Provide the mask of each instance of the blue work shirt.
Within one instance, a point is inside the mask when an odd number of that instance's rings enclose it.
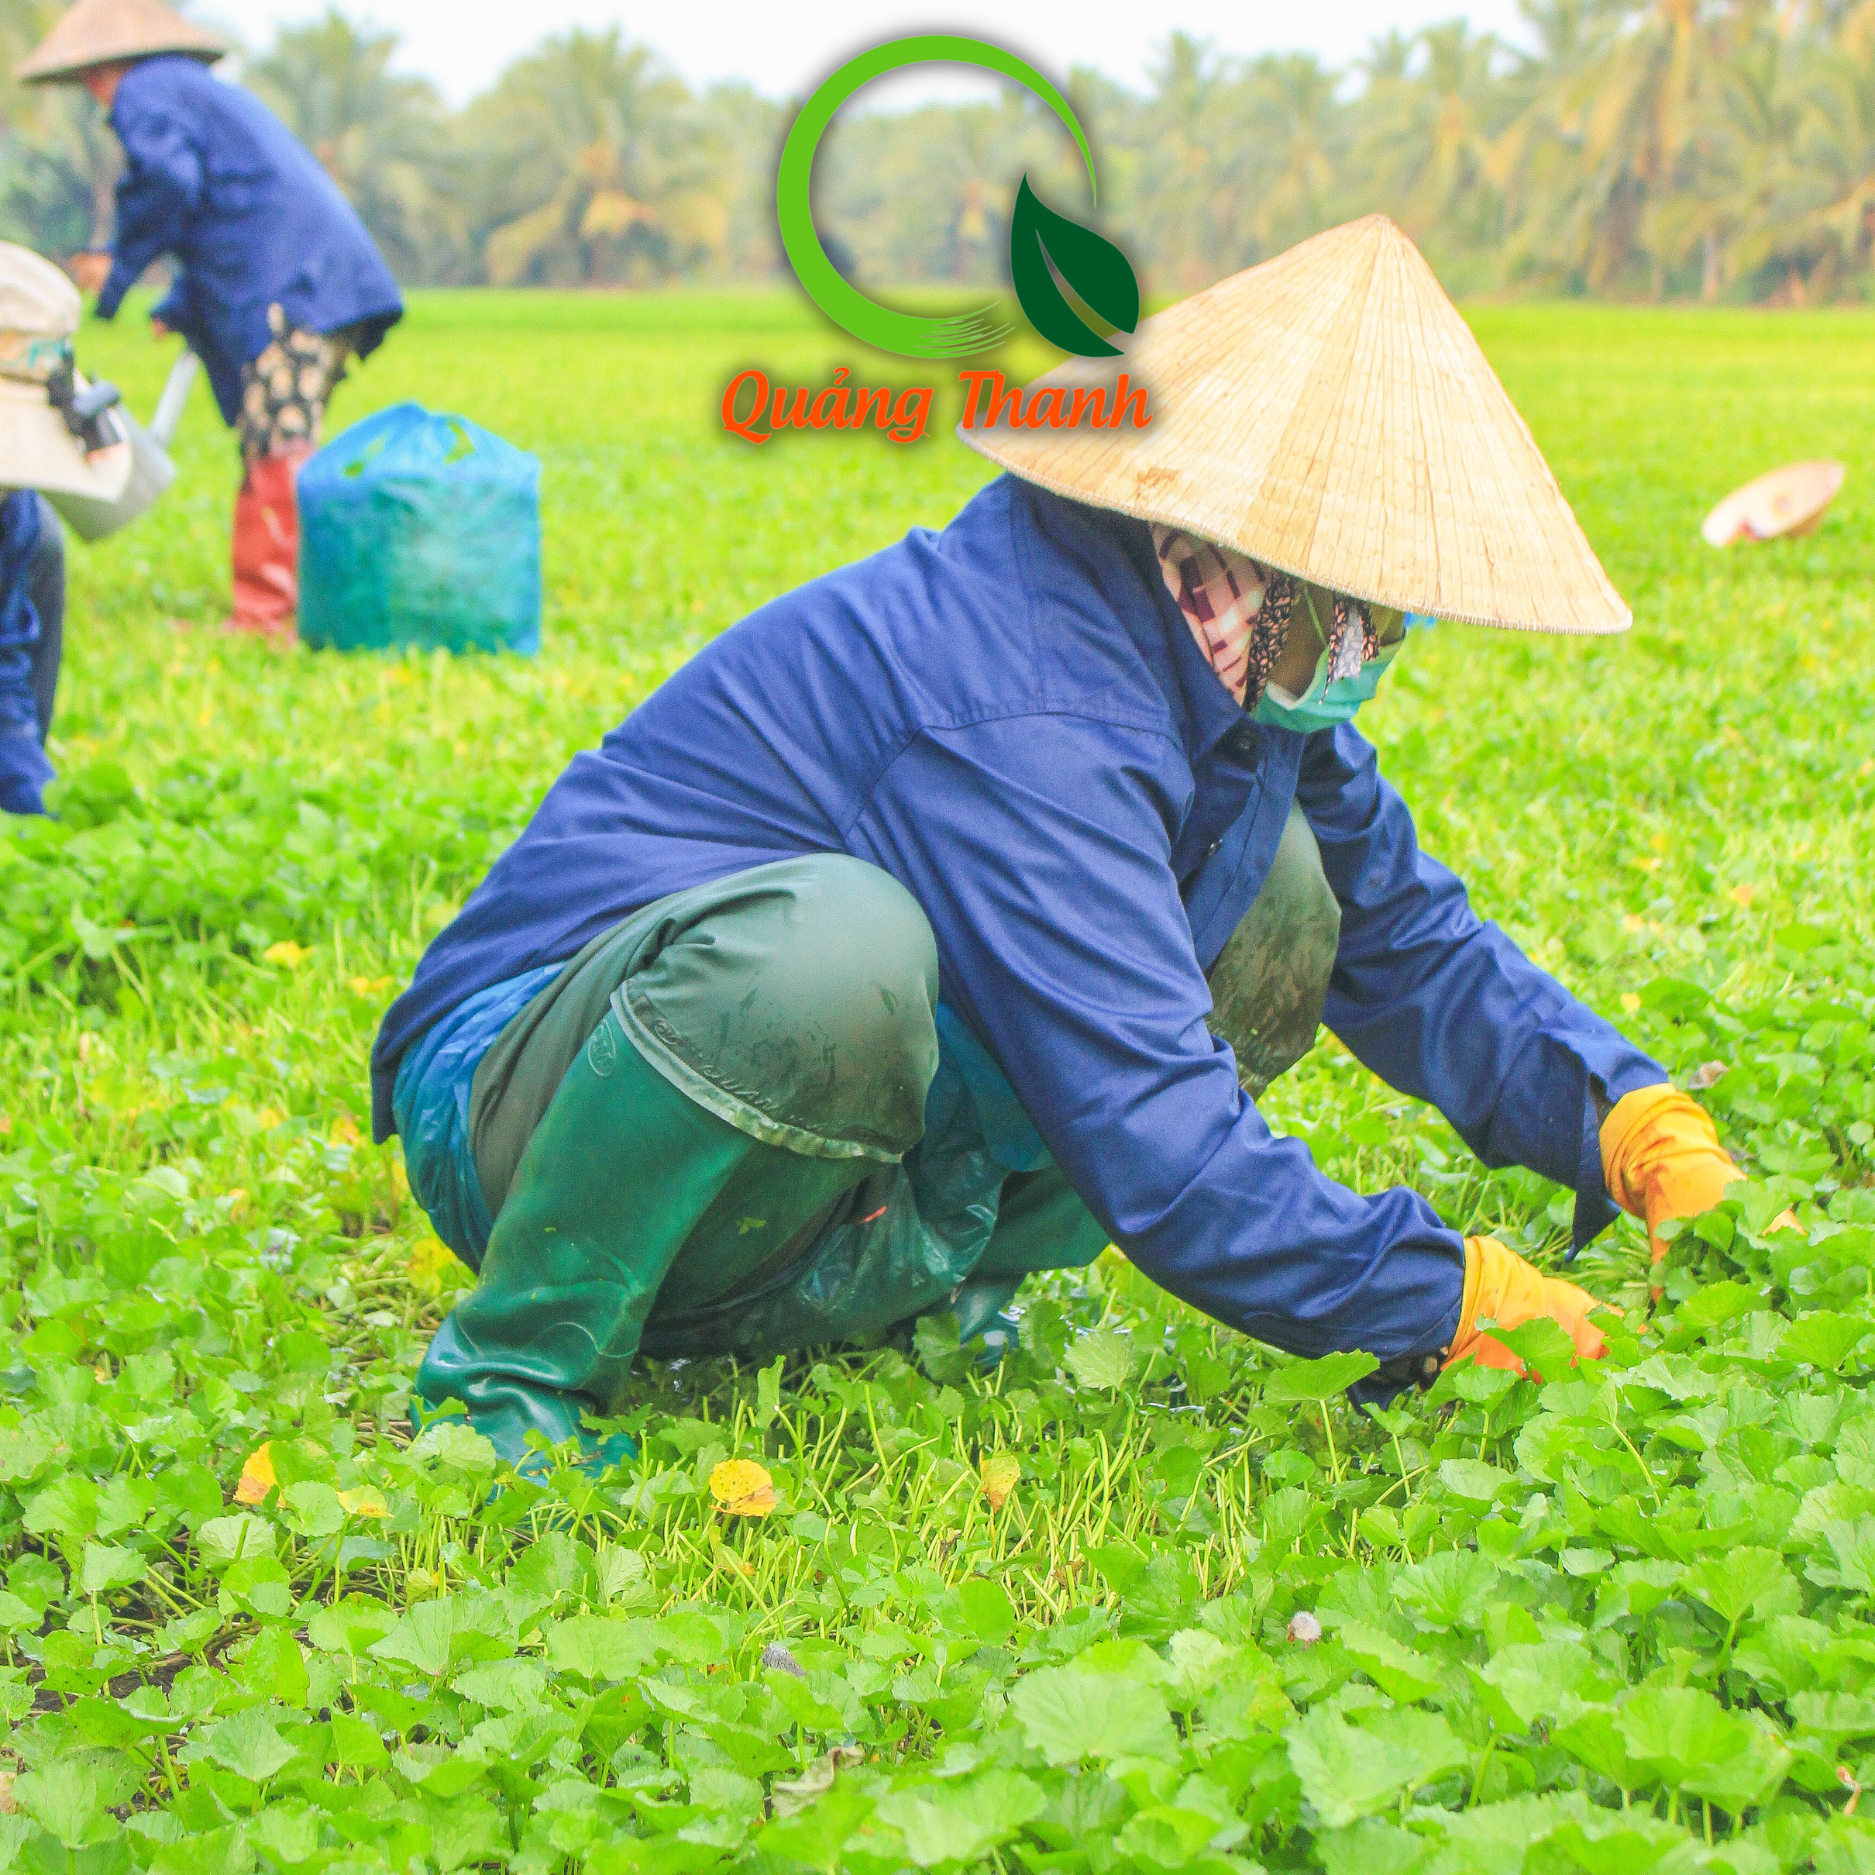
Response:
[[[163,253],[174,254],[182,269],[156,316],[183,336],[204,362],[225,422],[234,423],[241,405],[240,371],[269,344],[268,307],[278,303],[290,327],[323,333],[356,326],[358,355],[373,351],[404,310],[397,285],[359,217],[318,162],[252,92],[219,81],[195,58],[172,54],[138,61],[122,77],[109,116],[126,154],[126,168],[117,185],[113,268],[96,304],[99,316],[110,319],[144,270]]]
[[[373,1055],[375,1129],[387,1138],[398,1062],[416,1039],[477,991],[560,959],[652,899],[793,853],[839,850],[879,865],[911,890],[936,933],[942,995],[1001,1069],[1049,1151],[1102,1225],[1147,1275],[1204,1312],[1263,1340],[1308,1355],[1358,1346],[1385,1359],[1444,1347],[1459,1321],[1463,1241],[1410,1189],[1359,1195],[1322,1176],[1302,1142],[1275,1137],[1239,1086],[1231,1050],[1209,1032],[1206,971],[1259,892],[1293,800],[1304,808],[1341,910],[1340,948],[1324,1019],[1359,1058],[1403,1092],[1435,1103],[1488,1164],[1521,1163],[1576,1190],[1579,1241],[1615,1215],[1603,1189],[1592,1086],[1611,1099],[1666,1075],[1474,913],[1456,876],[1420,852],[1409,812],[1352,726],[1305,735],[1252,724],[1215,676],[1163,584],[1146,525],[1001,477],[941,532],[925,531],[768,604],[712,642],[562,775],[388,1012]]]

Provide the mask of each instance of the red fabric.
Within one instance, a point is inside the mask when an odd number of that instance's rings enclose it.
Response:
[[[1152,534],[1164,582],[1219,679],[1245,709],[1255,709],[1285,642],[1294,589],[1290,578],[1232,550],[1166,526],[1153,525]]]
[[[1302,583],[1235,550],[1156,523],[1151,530],[1165,584],[1218,677],[1247,712],[1256,709],[1285,644],[1293,604]],[[1326,640],[1330,681],[1350,677],[1383,653],[1367,605],[1337,594],[1332,597],[1333,621]]]
[[[233,629],[278,637],[292,636],[297,600],[298,516],[294,485],[299,466],[311,452],[304,449],[262,458],[248,465],[236,499],[232,543]]]

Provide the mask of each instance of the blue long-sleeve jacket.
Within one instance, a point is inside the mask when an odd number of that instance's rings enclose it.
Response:
[[[30,577],[41,536],[41,497],[30,490],[0,495],[0,812],[17,813],[42,812],[42,790],[54,773],[44,752],[33,680],[35,654],[43,626],[32,598]]]
[[[30,734],[37,737],[38,723],[32,680],[32,654],[40,633],[40,622],[28,591],[27,576],[40,535],[39,497],[30,490],[0,495],[0,738]]]
[[[204,360],[224,419],[232,425],[240,408],[240,370],[270,342],[267,307],[278,302],[290,326],[323,332],[359,327],[358,354],[369,354],[403,311],[398,287],[363,224],[327,173],[256,96],[216,79],[193,57],[165,56],[138,61],[122,76],[110,115],[128,160],[117,188],[113,267],[97,302],[100,316],[110,319],[144,270],[165,252],[176,256],[183,270],[156,315],[182,335]]]
[[[1583,1238],[1615,1215],[1603,1192],[1591,1083],[1612,1099],[1665,1074],[1472,913],[1459,880],[1419,851],[1409,813],[1352,727],[1305,736],[1252,724],[1214,676],[1163,586],[1146,526],[1000,478],[940,534],[926,531],[766,605],[705,648],[553,784],[527,829],[432,947],[384,1022],[373,1057],[377,1135],[389,1136],[394,1073],[410,1043],[475,991],[559,959],[652,898],[796,852],[845,851],[883,867],[912,891],[937,935],[941,993],[987,1048],[1078,1193],[1149,1276],[1214,1317],[1300,1353],[1359,1346],[1386,1358],[1444,1346],[1457,1324],[1464,1249],[1423,1198],[1403,1188],[1361,1196],[1321,1176],[1302,1143],[1274,1137],[1239,1087],[1230,1050],[1208,1032],[1206,971],[1260,889],[1293,800],[1308,815],[1344,920],[1326,1020],[1359,1056],[1400,1090],[1436,1103],[1487,1162],[1521,1162],[1576,1190]]]

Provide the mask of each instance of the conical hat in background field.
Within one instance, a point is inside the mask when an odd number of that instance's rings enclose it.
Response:
[[[180,16],[159,0],[76,0],[40,44],[15,71],[17,80],[29,83],[70,79],[97,65],[170,53],[186,54],[211,62],[223,56],[228,48],[211,34]]]
[[[1803,535],[1815,530],[1846,476],[1843,463],[1822,460],[1792,464],[1776,469],[1729,493],[1707,516],[1700,531],[1711,546],[1724,546],[1741,539],[1766,540],[1786,535]]]
[[[1150,397],[1149,427],[1032,429],[999,425],[959,431],[963,440],[1011,472],[1074,499],[1187,530],[1322,586],[1371,602],[1456,621],[1576,635],[1622,632],[1633,616],[1606,576],[1529,432],[1462,319],[1409,239],[1386,217],[1375,215],[1328,231],[1145,320],[1120,363]],[[1111,385],[1115,361],[1074,360],[1041,378],[1035,388]]]

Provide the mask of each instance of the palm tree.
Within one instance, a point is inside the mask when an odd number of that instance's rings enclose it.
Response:
[[[489,277],[499,286],[534,281],[559,285],[636,282],[703,265],[723,245],[728,227],[721,141],[684,86],[644,47],[627,44],[616,27],[598,33],[577,29],[549,40],[507,70],[493,91],[471,108],[467,129],[481,149],[488,228],[484,249]]]
[[[1497,231],[1499,204],[1492,176],[1493,146],[1502,111],[1503,89],[1496,73],[1501,51],[1494,36],[1473,33],[1463,19],[1424,29],[1409,50],[1424,52],[1423,61],[1413,61],[1396,41],[1381,43],[1371,55],[1380,66],[1363,101],[1362,132],[1354,148],[1355,167],[1411,234],[1423,243],[1483,247]]]
[[[467,224],[461,203],[445,108],[435,89],[425,80],[393,74],[389,68],[399,43],[396,34],[359,27],[331,6],[323,18],[303,27],[281,29],[270,51],[247,67],[246,81],[314,154],[348,197],[401,278],[429,280],[461,278],[468,258]]]
[[[1219,99],[1213,117],[1235,106],[1243,111],[1243,130],[1236,154],[1217,163],[1219,192],[1210,213],[1217,226],[1239,226],[1247,237],[1239,242],[1240,264],[1272,254],[1341,217],[1336,193],[1344,175],[1349,114],[1339,98],[1340,77],[1309,53],[1261,56],[1246,69],[1230,94]]]
[[[1803,102],[1790,77],[1803,51],[1765,22],[1740,22],[1737,34],[1711,51],[1699,114],[1678,188],[1651,201],[1645,212],[1641,236],[1660,267],[1698,265],[1702,298],[1717,299],[1727,279],[1754,274],[1781,261],[1783,278],[1801,280],[1825,243],[1801,226],[1802,217],[1792,213],[1793,200],[1804,188],[1792,151]]]
[[[1868,274],[1875,231],[1875,59],[1867,42],[1860,45],[1846,32],[1842,45],[1814,48],[1803,77],[1804,109],[1796,134],[1793,161],[1805,197],[1800,210],[1800,233],[1826,241],[1837,278]]]
[[[712,86],[699,102],[700,134],[707,145],[719,152],[725,228],[723,242],[703,263],[712,271],[740,280],[777,275],[785,268],[775,216],[774,168],[785,122],[783,105],[761,96],[743,82]]]
[[[12,82],[12,70],[49,28],[62,9],[48,0],[0,0],[0,233],[56,257],[109,240],[113,220],[115,183],[121,167],[121,152],[103,114],[79,88],[70,86],[23,87]]]
[[[987,285],[998,277],[1007,238],[1007,219],[1021,169],[1021,113],[1006,100],[955,107],[932,104],[904,114],[853,110],[823,139],[816,181],[817,215],[851,252],[862,278],[889,283],[932,278]]]
[[[1127,204],[1143,259],[1163,291],[1205,285],[1241,253],[1241,233],[1234,225],[1237,204],[1229,200],[1219,175],[1240,164],[1240,140],[1220,118],[1234,114],[1219,99],[1229,88],[1229,75],[1206,44],[1177,31],[1170,36],[1153,75],[1153,93],[1135,116],[1136,163]],[[1215,218],[1220,204],[1227,210],[1223,226]]]
[[[1502,81],[1504,121],[1491,148],[1486,174],[1505,197],[1505,228],[1498,251],[1504,280],[1536,280],[1552,290],[1581,287],[1581,258],[1591,244],[1592,194],[1582,185],[1583,94],[1593,92],[1585,76],[1601,62],[1620,31],[1623,9],[1620,0],[1519,0],[1526,27],[1536,43],[1529,53],[1513,51]]]
[[[1611,287],[1630,263],[1644,263],[1655,296],[1665,289],[1665,268],[1659,257],[1646,254],[1641,225],[1646,212],[1686,180],[1681,164],[1691,145],[1700,111],[1708,28],[1698,0],[1650,0],[1636,25],[1620,34],[1565,89],[1565,106],[1581,114],[1580,184],[1596,212],[1580,223],[1587,247],[1581,258],[1586,283],[1593,292]]]

